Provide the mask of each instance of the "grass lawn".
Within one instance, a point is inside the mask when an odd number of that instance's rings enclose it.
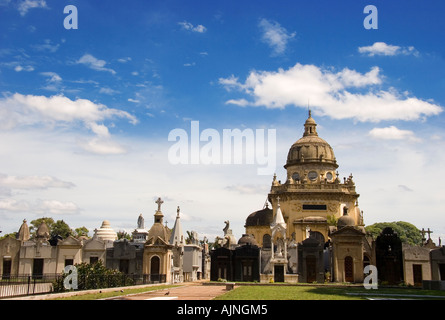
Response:
[[[362,287],[346,287],[318,286],[301,286],[297,285],[283,286],[253,286],[243,285],[225,294],[215,298],[215,300],[363,300],[371,297],[382,298],[407,299],[438,299],[429,296],[441,296],[445,301],[445,291],[436,291],[413,289],[407,289],[383,288],[375,290],[367,290]]]
[[[83,294],[80,290],[78,295],[63,297],[55,298],[49,300],[95,300],[107,298],[133,294],[148,292],[156,290],[161,290],[179,286],[177,285],[161,285],[163,286],[143,287],[141,288],[123,289],[122,292],[120,290],[103,292],[101,293]]]

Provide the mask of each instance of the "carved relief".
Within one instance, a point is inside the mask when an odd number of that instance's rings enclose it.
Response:
[[[328,206],[328,211],[332,213],[334,213],[338,211],[338,204],[330,203]]]

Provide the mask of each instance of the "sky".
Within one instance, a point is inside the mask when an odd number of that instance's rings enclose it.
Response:
[[[115,230],[131,232],[136,228],[139,214],[144,214],[146,229],[152,225],[158,196],[163,199],[162,211],[168,226],[172,228],[179,205],[183,230],[196,231],[201,239],[222,236],[226,219],[237,238],[243,235],[245,220],[250,213],[263,208],[275,172],[279,180],[286,181],[285,163],[290,146],[301,137],[309,106],[316,121],[319,135],[333,147],[341,177],[353,174],[366,226],[378,222],[407,221],[419,228],[432,229],[432,240],[445,239],[444,206],[445,147],[445,26],[443,1],[363,1],[355,0],[333,1],[249,1],[109,0],[105,2],[89,0],[0,0],[0,229],[4,234],[18,231],[22,221],[46,217],[67,222],[71,228],[87,227],[91,234],[107,219]],[[224,146],[224,132],[237,129],[251,133],[256,144],[247,144],[239,162]],[[253,160],[246,155],[253,151]]]

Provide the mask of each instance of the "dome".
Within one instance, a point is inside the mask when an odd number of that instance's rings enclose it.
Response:
[[[332,164],[336,168],[338,167],[332,147],[323,139],[319,137],[316,128],[317,124],[309,112],[309,117],[304,124],[305,130],[302,138],[301,138],[292,145],[289,151],[285,168],[291,165],[310,163],[317,163]]]
[[[96,230],[96,234],[100,240],[109,240],[113,241],[117,239],[117,233],[111,228],[110,223],[108,220],[104,220],[100,228]]]
[[[36,232],[36,237],[39,238],[48,239],[50,236],[49,229],[45,221],[42,221],[42,222],[39,226]]]
[[[169,234],[168,232],[162,223],[154,223],[152,227],[150,229],[148,233],[148,239],[154,238],[152,239],[156,240],[158,236],[160,238],[167,243],[169,239]]]
[[[243,236],[239,239],[238,244],[239,245],[249,245],[256,246],[258,245],[254,237],[248,234],[243,234]]]
[[[337,223],[337,227],[340,228],[347,226],[355,226],[355,219],[348,215],[343,215],[343,216],[339,218]]]
[[[269,227],[272,222],[273,218],[273,210],[266,206],[267,207],[263,209],[252,213],[248,216],[246,220],[245,227],[254,226],[267,226]]]

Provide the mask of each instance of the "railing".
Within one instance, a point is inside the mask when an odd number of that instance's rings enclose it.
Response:
[[[40,275],[6,275],[0,276],[0,298],[16,297],[65,291],[63,288],[63,276],[60,274],[42,274]],[[88,276],[78,275],[78,290],[86,290],[104,288],[138,285],[158,283],[166,283],[166,274],[119,274],[117,275],[90,275]]]
[[[308,190],[312,191],[317,190],[336,190],[344,192],[355,192],[355,185],[339,184],[324,183],[312,184],[307,183],[305,184],[278,184],[272,186],[271,191],[277,192],[281,191],[300,190]]]
[[[52,274],[48,275],[47,274],[43,275],[18,275],[14,276],[10,275],[3,275],[0,280],[0,298],[10,297],[31,295],[52,292],[53,288],[53,282],[57,279],[58,275]]]

